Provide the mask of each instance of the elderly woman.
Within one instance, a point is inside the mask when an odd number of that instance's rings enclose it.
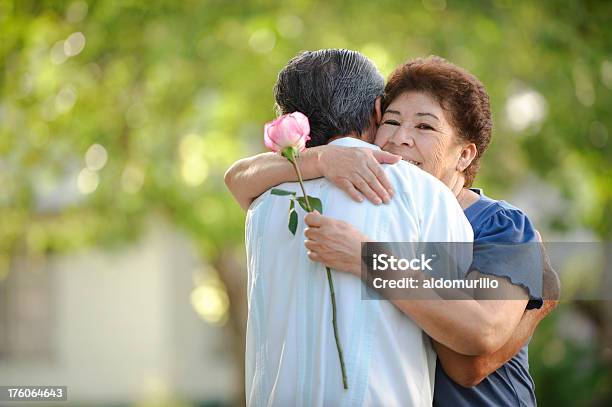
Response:
[[[479,80],[464,70],[438,57],[411,60],[399,67],[389,76],[382,107],[383,114],[374,142],[383,150],[397,155],[436,177],[452,190],[473,228],[475,245],[482,243],[525,243],[539,241],[539,235],[525,214],[510,204],[487,197],[481,190],[470,188],[478,170],[480,160],[490,142],[492,126],[488,94]],[[442,406],[507,405],[536,405],[534,385],[528,370],[527,344],[539,321],[555,307],[555,301],[545,301],[542,308],[542,274],[523,264],[501,267],[492,262],[479,262],[479,255],[474,252],[474,272],[504,279],[523,293],[515,303],[526,311],[506,344],[486,355],[470,356],[459,354],[434,340],[434,346],[439,358],[436,371],[434,404]],[[392,162],[388,155],[377,154],[371,150],[331,146],[322,146],[305,153],[302,164],[308,178],[325,177],[357,200],[363,200],[362,194],[377,205],[392,199],[393,191],[378,162]],[[350,225],[315,213],[307,215],[306,246],[312,259],[337,270],[361,275],[361,243],[370,239]],[[238,163],[231,174],[235,181],[227,184],[245,209],[254,198],[279,182],[293,181],[292,174],[273,173],[264,158]],[[545,290],[551,285],[553,292],[558,284],[551,270],[543,275]],[[412,313],[403,302],[389,299],[403,312],[420,324],[419,316]]]

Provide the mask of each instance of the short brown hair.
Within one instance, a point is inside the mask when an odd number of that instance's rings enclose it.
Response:
[[[446,111],[450,112],[450,121],[461,139],[475,144],[478,154],[464,172],[466,188],[471,186],[479,168],[479,162],[490,142],[492,130],[492,122],[489,98],[484,86],[474,75],[436,55],[425,58],[418,58],[410,60],[395,69],[388,78],[383,99],[383,112],[395,98],[406,92],[412,91],[425,92],[435,99]]]

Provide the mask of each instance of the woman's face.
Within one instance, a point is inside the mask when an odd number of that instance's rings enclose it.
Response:
[[[402,156],[404,160],[408,161],[435,176],[451,188],[459,175],[458,166],[462,148],[455,131],[453,127],[447,119],[447,114],[439,103],[426,93],[411,91],[402,94],[391,103],[384,113],[376,135],[375,143],[384,150]]]

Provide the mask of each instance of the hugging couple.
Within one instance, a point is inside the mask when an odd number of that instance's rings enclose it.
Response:
[[[362,299],[361,242],[472,242],[476,244],[533,243],[541,247],[541,238],[527,216],[513,205],[486,196],[482,189],[472,187],[482,157],[491,141],[492,125],[489,97],[482,83],[467,71],[439,57],[417,58],[398,66],[385,81],[371,61],[358,52],[338,48],[299,53],[280,71],[274,91],[278,113],[302,112],[310,119],[310,141],[298,160],[308,193],[322,200],[325,214],[308,213],[293,237],[287,229],[287,201],[271,194],[270,189],[279,185],[287,191],[300,191],[291,163],[276,153],[264,153],[237,161],[226,173],[225,182],[239,204],[247,211],[246,238],[248,273],[248,310],[246,356],[246,403],[250,406],[536,406],[534,386],[528,367],[528,343],[539,322],[556,306],[560,286],[556,275],[546,260],[534,267],[519,256],[484,262],[475,250],[465,271],[465,278],[476,279],[486,276],[510,294],[506,299],[491,298],[485,291],[474,290],[470,299],[381,298],[380,302]],[[343,348],[349,387],[343,389],[331,320],[332,312],[323,265],[333,268],[340,340]]]

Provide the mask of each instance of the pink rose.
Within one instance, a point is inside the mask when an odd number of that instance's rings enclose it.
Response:
[[[299,165],[296,158],[305,148],[306,143],[309,139],[310,128],[308,118],[299,111],[280,117],[273,121],[266,124],[264,130],[264,144],[275,153],[279,153],[290,161],[296,173],[303,195],[298,198],[295,192],[287,191],[275,188],[271,190],[271,195],[289,195],[291,200],[289,208],[289,220],[288,227],[291,233],[295,235],[297,227],[298,218],[296,210],[296,201],[308,212],[313,212],[313,208],[318,208],[318,212],[322,212],[322,204],[319,198],[307,196]],[[330,268],[326,267],[328,281],[330,292],[333,314],[332,323],[339,358],[344,389],[348,389],[348,385],[343,355],[337,328],[336,315],[336,305],[333,281]]]
[[[281,116],[275,120],[266,124],[264,130],[264,145],[274,152],[278,152],[282,153],[285,149],[292,147],[298,152],[302,152],[305,148],[306,143],[309,139],[310,128],[308,118],[303,114],[298,111],[293,113]]]

